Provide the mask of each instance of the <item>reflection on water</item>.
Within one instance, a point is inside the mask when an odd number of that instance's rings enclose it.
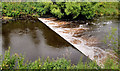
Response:
[[[56,59],[58,57],[66,57],[67,59],[71,59],[71,62],[75,64],[77,64],[81,56],[83,57],[83,61],[84,63],[87,59],[87,57],[85,56],[71,45],[59,36],[54,32],[51,30],[38,20],[27,19],[29,20],[24,20],[10,21],[9,23],[3,24],[2,32],[3,40],[3,53],[4,55],[4,51],[8,49],[9,45],[11,48],[11,55],[15,53],[21,54],[19,53],[21,53],[25,55],[25,60],[29,60],[33,61],[37,59],[39,58],[37,57],[45,57],[45,58],[49,56],[50,58],[54,58]]]

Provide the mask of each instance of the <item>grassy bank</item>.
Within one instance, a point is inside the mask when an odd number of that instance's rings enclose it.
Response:
[[[65,70],[70,69],[78,70],[81,69],[98,69],[96,70],[103,69],[118,69],[118,64],[116,64],[115,65],[114,60],[109,59],[105,61],[107,62],[104,63],[104,67],[102,68],[98,66],[95,62],[91,61],[87,63],[88,62],[84,63],[82,61],[82,57],[80,60],[78,64],[76,65],[71,64],[70,59],[69,61],[64,58],[60,58],[56,60],[52,59],[52,61],[48,56],[48,58],[44,60],[45,59],[40,59],[40,58],[37,60],[33,62],[27,61],[25,63],[24,58],[22,55],[18,55],[16,52],[14,55],[10,56],[10,48],[9,50],[5,52],[4,56],[4,60],[3,58],[2,63],[0,63],[1,64],[0,66],[2,70],[7,69],[48,69],[52,70],[57,69],[67,69]]]
[[[14,17],[18,17],[26,15],[38,17],[42,16],[47,14],[52,15],[60,19],[62,18],[75,19],[91,19],[95,17],[97,17],[103,15],[117,15],[119,14],[118,9],[119,9],[118,6],[118,2],[79,2],[81,3],[77,2],[53,2],[55,3],[51,2],[2,2],[2,14],[3,16]]]

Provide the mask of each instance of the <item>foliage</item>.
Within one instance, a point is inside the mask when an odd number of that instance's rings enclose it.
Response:
[[[16,16],[27,15],[36,16],[45,14],[47,11],[47,9],[43,7],[46,5],[40,2],[40,3],[24,2],[26,3],[22,2],[15,2],[17,3],[11,2],[5,2],[7,3],[2,3],[2,12],[3,16],[16,17]]]
[[[57,17],[61,18],[62,17],[64,16],[64,13],[61,12],[61,10],[64,6],[64,4],[62,3],[58,3],[60,2],[57,3],[50,6],[50,12]]]
[[[116,64],[118,63],[113,59],[109,58],[105,61],[107,62],[104,62],[104,69],[118,69],[120,64]]]
[[[0,13],[2,10],[2,3],[0,1]]]
[[[118,7],[119,7],[119,2],[102,2],[98,4],[96,8],[96,13],[99,15],[113,15],[117,14],[118,15],[119,14],[119,10],[120,10]]]
[[[117,54],[120,54],[120,51],[119,46],[120,46],[118,42],[119,42],[118,39],[119,36],[117,35],[118,33],[118,29],[116,28],[111,28],[111,32],[109,32],[109,34],[105,37],[104,42],[106,45],[107,43],[109,47],[114,50]],[[109,45],[107,42],[109,41],[110,42]],[[116,33],[117,33],[117,34],[116,35]]]
[[[84,3],[81,5],[82,11],[81,12],[83,16],[84,14],[87,19],[92,19],[90,18],[94,17],[95,13],[95,10],[94,5],[95,7],[94,3],[90,2],[86,2],[88,3]],[[97,2],[96,4],[98,4]]]
[[[80,3],[74,2],[66,2],[66,6],[65,11],[66,15],[70,15],[71,14],[73,18],[73,19],[79,16],[81,10]]]
[[[3,68],[1,68],[2,70],[7,69],[11,69],[9,70],[16,69],[51,69],[49,70],[58,69],[77,69],[75,70],[82,69],[102,69],[93,61],[92,61],[84,63],[82,61],[82,56],[78,64],[76,65],[72,65],[70,61],[69,61],[64,58],[60,58],[56,60],[52,59],[52,60],[48,57],[45,61],[42,57],[42,59],[38,58],[40,59],[33,61],[35,62],[28,61],[24,61],[24,56],[20,55],[19,56],[16,52],[15,54],[11,56],[10,53],[10,47],[9,50],[5,51],[4,58],[2,61],[2,64],[0,66]],[[118,65],[114,64],[113,61],[110,60],[105,63],[105,67],[103,68],[108,69],[108,68],[111,69],[118,69]]]
[[[50,14],[58,18],[67,18],[65,17],[75,19],[80,17],[82,18],[91,19],[96,16],[101,15],[108,15],[113,14],[111,15],[118,14],[119,14],[118,9],[118,4],[117,2],[113,3],[105,2],[2,2],[2,14],[3,16],[14,17],[18,17],[22,15],[28,15],[32,16],[39,17],[43,15]],[[82,15],[83,17],[81,17]]]
[[[115,51],[115,55],[119,57],[120,54],[120,52],[119,45],[120,47],[118,38],[119,36],[120,37],[119,35],[118,37],[118,32],[118,28],[111,28],[111,30],[105,38],[104,41],[105,44],[109,44],[108,45],[111,49]],[[120,65],[120,63],[117,64],[117,67],[116,64],[118,62],[115,62],[119,60],[119,58],[118,59],[114,58],[110,59],[112,58],[108,58],[104,64],[104,68],[107,69],[116,68],[114,69],[118,68],[118,65]],[[108,41],[109,41],[109,42],[108,43]],[[113,51],[113,53],[114,53],[114,52]],[[116,53],[117,53],[117,54],[116,55]],[[109,65],[109,66],[108,67],[108,65]]]

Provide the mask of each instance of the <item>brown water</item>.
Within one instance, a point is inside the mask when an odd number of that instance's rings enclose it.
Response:
[[[4,55],[4,51],[8,49],[9,45],[11,48],[11,55],[15,53],[21,54],[21,52],[24,56],[25,54],[25,60],[29,60],[33,61],[37,59],[39,58],[37,57],[43,57],[45,58],[49,56],[51,58],[57,59],[55,58],[60,57],[58,58],[63,57],[64,57],[68,59],[71,59],[71,62],[75,64],[77,64],[80,59],[81,55],[83,57],[83,61],[84,63],[87,59],[87,57],[85,56],[71,45],[59,36],[54,32],[51,30],[41,22],[39,20],[35,20],[29,19],[28,20],[24,20],[10,21],[7,23],[2,25],[2,30],[3,42],[3,46],[2,51],[3,49],[3,53]]]
[[[73,64],[77,64],[82,55],[83,59],[83,62],[85,62],[87,61],[87,57],[85,56],[79,51],[71,45],[66,41],[59,36],[45,25],[40,21],[36,19],[28,19],[24,20],[20,20],[10,21],[5,24],[5,22],[2,26],[2,30],[3,44],[2,50],[4,55],[4,51],[8,49],[9,45],[11,48],[11,55],[15,53],[19,53],[17,54],[23,53],[21,54],[25,55],[25,60],[29,60],[33,61],[37,59],[39,58],[37,57],[45,57],[45,58],[49,56],[51,58],[64,57],[68,59],[70,59]],[[92,36],[96,37],[99,41],[100,39],[99,44],[95,45],[103,49],[107,49],[108,48],[107,45],[102,42],[102,41],[107,34],[108,36],[108,32],[110,32],[110,27],[117,28],[118,22],[119,24],[118,18],[114,17],[103,17],[94,20],[90,22],[85,22],[81,24],[82,23],[76,24],[80,21],[75,22],[71,21],[77,25],[68,25],[63,27],[79,27],[80,24],[81,25],[85,27],[90,28],[90,30],[85,32],[82,36]],[[85,24],[88,23],[88,25]],[[96,25],[93,24],[95,23]],[[117,36],[117,31],[116,34]],[[93,25],[90,25],[91,24]]]

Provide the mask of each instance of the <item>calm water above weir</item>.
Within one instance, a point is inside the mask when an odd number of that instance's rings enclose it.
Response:
[[[23,53],[21,54],[25,55],[25,60],[29,60],[33,61],[37,59],[39,58],[37,57],[45,57],[45,58],[49,56],[50,58],[54,58],[56,59],[58,57],[66,57],[67,59],[71,59],[71,61],[73,64],[77,64],[81,56],[83,57],[83,59],[84,63],[87,59],[87,57],[85,56],[79,51],[63,39],[54,32],[41,22],[39,20],[33,19],[25,19],[27,20],[22,20],[10,21],[2,25],[2,30],[3,46],[2,50],[4,55],[4,51],[8,49],[9,45],[11,48],[11,55],[15,53],[19,53],[17,54]],[[99,43],[100,44],[94,45],[106,50],[108,48],[102,41],[106,35],[110,32],[111,27],[116,28],[117,28],[119,22],[117,17],[102,17],[99,19],[97,19],[91,22],[88,22],[88,26],[86,22],[84,23],[86,24],[80,24],[79,22],[79,27],[80,25],[85,27],[90,28],[90,30],[85,32],[82,36],[93,36],[97,38]],[[72,27],[75,25],[68,25],[64,27]],[[77,23],[80,21],[75,21],[73,23]],[[89,25],[89,24],[93,24],[93,25]],[[95,22],[96,25],[94,25]],[[116,34],[117,36],[117,31]],[[77,26],[76,24],[75,26]]]

